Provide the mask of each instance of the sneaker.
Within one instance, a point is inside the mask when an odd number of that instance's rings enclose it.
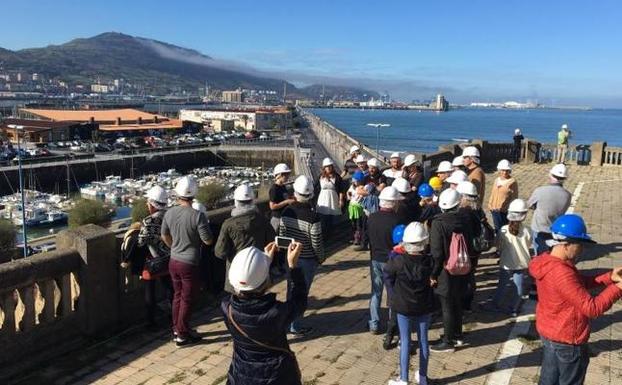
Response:
[[[445,342],[443,342],[430,346],[430,350],[434,352],[453,352],[455,351],[455,347]]]
[[[405,381],[402,381],[402,380],[398,378],[398,379],[388,381],[388,385],[407,385],[409,384]]]
[[[184,338],[177,336],[175,337],[174,341],[176,344],[176,346],[181,347],[195,344],[201,341],[202,339],[203,338],[199,337],[188,335],[188,336]]]
[[[454,343],[454,347],[461,348],[461,347],[465,347],[469,345],[465,340],[461,339],[456,339]]]
[[[420,384],[420,375],[418,369],[415,373],[415,380],[416,384]]]
[[[386,334],[383,339],[383,349],[385,350],[389,350],[392,348],[393,344],[393,338],[394,336],[387,334]]]
[[[188,333],[188,335],[194,338],[202,338],[201,334],[196,331],[196,329],[190,329]],[[178,336],[177,332],[174,331],[173,334],[173,341]]]
[[[305,336],[313,332],[313,329],[310,327],[301,327],[300,329],[294,330],[290,329],[289,332],[291,335],[299,337]]]

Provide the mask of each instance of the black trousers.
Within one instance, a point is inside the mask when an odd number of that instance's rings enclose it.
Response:
[[[456,339],[462,339],[462,326],[463,298],[459,295],[448,296],[439,296],[439,298],[441,305],[444,330],[444,334],[443,341],[450,344],[454,343]]]
[[[157,304],[156,290],[156,286],[157,282],[161,282],[167,301],[172,304],[173,294],[173,289],[171,279],[169,275],[166,275],[159,278],[144,281],[144,290],[146,310],[147,322],[152,325],[155,324],[155,316]]]

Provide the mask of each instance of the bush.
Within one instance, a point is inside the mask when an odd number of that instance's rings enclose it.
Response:
[[[17,232],[15,227],[10,221],[0,218],[0,263],[4,262],[9,261],[14,258],[15,252],[15,246],[16,236]]]
[[[147,205],[147,200],[143,198],[140,198],[133,201],[132,205],[131,216],[132,222],[140,222],[149,215],[149,211]]]
[[[215,183],[211,183],[206,185],[199,187],[197,194],[195,198],[201,203],[205,205],[207,209],[211,209],[215,207],[219,201],[221,201],[226,195],[226,189],[223,185]]]
[[[87,224],[105,225],[109,223],[110,219],[109,211],[100,200],[79,199],[76,203],[74,208],[69,211],[69,216],[68,220],[70,229]]]

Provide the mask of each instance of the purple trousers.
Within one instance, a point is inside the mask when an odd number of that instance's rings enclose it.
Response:
[[[174,294],[172,305],[172,314],[173,330],[179,337],[183,338],[187,337],[190,329],[189,324],[191,315],[192,297],[198,283],[199,271],[199,267],[197,266],[181,262],[171,258],[169,264],[169,270],[173,286]]]

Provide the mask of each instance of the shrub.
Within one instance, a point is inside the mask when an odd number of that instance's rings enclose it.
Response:
[[[68,220],[70,229],[87,224],[106,225],[110,220],[109,211],[100,200],[79,199],[76,203],[73,209],[69,210],[69,216]]]
[[[15,246],[16,236],[17,232],[15,226],[9,221],[0,217],[0,263],[3,262],[9,261],[14,258],[15,252]]]
[[[219,201],[221,201],[226,195],[227,190],[223,185],[215,183],[211,183],[206,185],[199,187],[197,194],[195,198],[201,203],[205,205],[207,209],[211,209],[215,207]]]
[[[140,222],[149,215],[149,211],[147,207],[147,200],[143,198],[140,198],[133,201],[132,206],[131,214],[132,222]]]

